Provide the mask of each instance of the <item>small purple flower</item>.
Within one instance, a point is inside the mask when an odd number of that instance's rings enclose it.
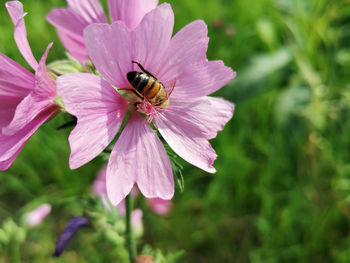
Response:
[[[61,255],[65,248],[67,246],[71,239],[78,230],[82,227],[86,227],[89,223],[86,217],[73,217],[67,224],[63,232],[59,238],[56,243],[56,248],[54,253],[53,256],[58,257]]]

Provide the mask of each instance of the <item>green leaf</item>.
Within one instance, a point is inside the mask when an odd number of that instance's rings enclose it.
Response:
[[[168,155],[170,160],[173,172],[174,178],[181,192],[185,191],[184,190],[184,179],[182,171],[183,170],[183,166],[180,164],[178,155],[164,142],[163,142]]]

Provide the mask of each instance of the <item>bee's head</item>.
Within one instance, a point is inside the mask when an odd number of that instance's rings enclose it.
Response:
[[[134,71],[130,72],[127,73],[127,78],[130,84],[132,84],[137,75],[138,72]]]

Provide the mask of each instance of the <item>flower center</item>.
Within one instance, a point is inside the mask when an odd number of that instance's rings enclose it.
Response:
[[[169,95],[166,90],[164,85],[151,73],[144,68],[141,64],[133,60],[132,63],[137,64],[142,71],[132,71],[127,73],[127,77],[128,81],[133,88],[129,90],[134,93],[138,102],[135,103],[136,110],[146,115],[146,120],[151,123],[154,117],[159,111],[163,111],[165,107],[169,105]]]
[[[135,103],[135,106],[138,112],[139,112],[146,115],[146,119],[149,123],[153,121],[154,116],[155,116],[166,109],[165,108],[164,106],[159,106],[150,104],[145,98],[142,102]],[[168,104],[168,99],[167,102]]]

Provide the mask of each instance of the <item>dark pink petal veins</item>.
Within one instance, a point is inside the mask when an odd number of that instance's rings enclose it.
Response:
[[[178,76],[177,80],[176,85],[172,94],[171,93],[171,98],[182,99],[192,99],[197,98],[208,95],[218,90],[224,86],[232,80],[235,76],[235,72],[233,72],[231,68],[225,66],[222,61],[209,61],[205,60],[199,63],[192,64],[188,67]]]
[[[45,65],[48,52],[52,45],[52,43],[48,45],[48,46],[40,62],[35,75],[35,82],[34,89],[30,92],[28,96],[23,99],[19,104],[16,109],[16,111],[12,121],[8,126],[3,128],[2,131],[5,135],[12,135],[23,128],[28,124],[41,112],[46,110],[54,105],[52,101],[56,96],[56,87],[54,82],[49,76]]]
[[[200,129],[203,123],[196,123],[196,119],[187,112],[191,108],[184,105],[182,109],[177,107],[169,108],[162,114],[158,114],[154,121],[160,133],[169,145],[178,155],[191,164],[211,173],[215,173],[215,168],[213,167],[213,163],[217,156],[215,152],[208,141],[208,137],[213,134]],[[205,118],[205,112],[201,117]]]
[[[170,5],[166,3],[160,5],[145,15],[139,26],[132,32],[133,40],[132,39],[133,47],[133,60],[141,63],[143,67],[158,77],[160,71],[162,67],[166,55],[166,51],[169,45],[173,30],[174,22],[174,14]],[[135,65],[133,65],[136,70],[141,70]]]
[[[26,29],[24,21],[24,17],[26,14],[23,10],[23,6],[21,2],[17,1],[11,1],[6,3],[6,7],[9,14],[15,27],[14,32],[14,36],[16,44],[22,55],[31,67],[35,70],[37,69],[38,65],[37,61],[34,57],[31,49],[28,42]]]
[[[57,29],[60,38],[65,47],[71,55],[84,64],[88,60],[88,56],[83,39],[83,31],[85,27],[92,23],[108,23],[103,9],[98,0],[70,0],[68,2],[68,8],[54,9],[46,16],[47,20]]]
[[[0,53],[0,115],[0,132],[3,127],[8,125],[11,121],[15,113],[16,108],[23,98],[27,96],[34,87],[34,75],[18,64],[9,58],[4,55]]]
[[[107,81],[118,88],[125,88],[130,87],[125,75],[131,70],[132,60],[131,48],[133,44],[130,32],[124,24],[123,22],[116,22],[111,25],[105,24],[92,24],[85,29],[84,34],[85,43],[89,56],[96,68]]]
[[[27,141],[34,133],[48,118],[54,114],[57,110],[56,106],[54,106],[41,113],[33,120],[21,130],[15,134],[11,136],[7,136],[0,133],[0,171],[6,170],[10,166],[21,150],[24,146]]]
[[[144,15],[156,7],[158,3],[158,0],[108,0],[108,6],[110,15],[112,22],[120,20],[124,22],[128,28],[133,29],[140,23]]]
[[[174,193],[174,183],[170,161],[164,148],[160,140],[148,124],[138,113],[134,112],[113,149],[108,165],[107,172],[107,192],[112,204],[116,205],[124,199],[126,195],[130,192],[135,182],[145,197],[150,198],[158,197],[164,199],[170,199]]]
[[[59,95],[62,97],[66,110],[71,114],[77,117],[78,121],[76,126],[70,135],[69,140],[71,149],[70,166],[73,169],[80,167],[94,158],[104,150],[113,139],[118,131],[123,120],[127,106],[127,101],[120,96],[107,82],[94,75],[86,73],[75,73],[73,74],[67,74],[62,76],[57,79],[57,87]]]
[[[189,24],[184,27],[178,32],[175,35],[171,40],[168,48],[166,52],[166,57],[163,61],[163,65],[158,74],[158,76],[162,81],[166,83],[178,77],[180,73],[186,70],[193,64],[201,62],[206,59],[206,55],[209,39],[207,35],[208,33],[207,26],[204,21],[198,20]]]
[[[165,51],[169,43],[171,38],[174,20],[173,12],[169,4],[162,4],[145,15],[139,26],[134,31],[130,31],[123,22],[117,21],[111,25],[101,24],[94,24],[87,27],[84,32],[84,37],[89,56],[96,67],[103,77],[109,82],[119,88],[128,88],[130,85],[126,77],[127,73],[134,70],[140,70],[132,61],[136,61],[142,64],[148,70],[156,76],[162,65],[161,62],[165,55]]]
[[[165,114],[170,121],[174,118],[181,117],[183,123],[193,124],[193,127],[190,129],[197,130],[199,135],[203,135],[207,139],[211,139],[215,138],[218,132],[222,130],[227,122],[232,118],[234,110],[234,104],[226,100],[219,98],[205,96],[195,100],[191,100],[187,102],[181,100],[177,100],[173,99],[170,105]]]

